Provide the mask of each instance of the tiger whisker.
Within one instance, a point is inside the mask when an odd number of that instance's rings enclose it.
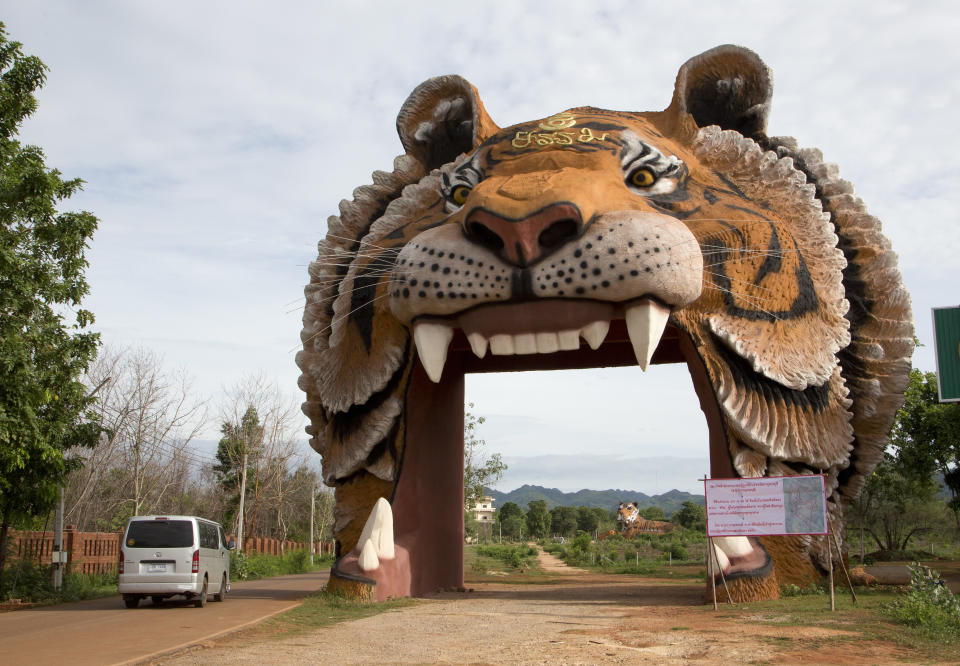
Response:
[[[799,254],[799,249],[789,250],[782,250],[776,251],[748,248],[727,247],[720,245],[702,245],[701,243],[700,248],[710,251],[723,251],[734,252],[742,254],[754,254],[762,256],[774,256],[781,257],[793,254]]]
[[[743,284],[755,289],[766,291],[771,293],[775,290],[765,287],[763,287],[753,282],[740,278],[732,277],[721,273],[709,271],[703,271],[708,275],[716,277],[721,277],[737,283]]]
[[[748,302],[752,307],[756,307],[759,311],[770,316],[772,318],[780,321],[781,317],[761,307],[761,301],[753,297],[735,293],[732,290],[726,289],[714,284],[707,284],[708,287],[722,293],[725,293],[742,298]]]
[[[368,300],[359,306],[339,317],[332,318],[330,323],[324,328],[319,330],[302,342],[301,346],[292,348],[286,353],[291,353],[305,347],[306,344],[325,332],[331,330],[333,326],[347,318],[351,315],[365,307],[372,305],[377,301],[389,297],[389,293]]]
[[[369,236],[365,236],[361,239],[355,239],[347,237],[332,235],[328,233],[326,238],[335,238],[335,239],[348,241],[352,243],[359,241],[361,245],[371,246],[377,249],[385,250],[392,249],[395,247],[379,245],[369,240]],[[348,252],[347,250],[343,250]]]

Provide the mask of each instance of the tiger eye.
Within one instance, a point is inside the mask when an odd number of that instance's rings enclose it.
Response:
[[[656,180],[656,176],[652,170],[646,167],[641,167],[632,172],[629,177],[630,184],[634,186],[643,188],[651,186]]]
[[[459,206],[464,205],[472,189],[470,186],[458,185],[451,190],[450,198],[452,202]]]

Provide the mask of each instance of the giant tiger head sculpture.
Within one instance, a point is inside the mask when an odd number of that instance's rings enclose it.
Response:
[[[663,112],[629,113],[583,107],[500,130],[488,116],[473,86],[458,76],[435,77],[417,88],[402,107],[396,124],[406,153],[341,205],[310,269],[299,363],[312,447],[322,455],[324,480],[336,488],[335,532],[339,556],[330,585],[381,599],[462,586],[463,510],[463,375],[470,372],[686,362],[708,423],[712,477],[826,474],[832,527],[842,531],[844,509],[879,460],[906,382],[914,342],[910,307],[888,242],[851,187],[817,151],[800,149],[792,139],[765,136],[772,85],[769,70],[753,52],[724,45],[687,61],[679,72],[672,101]],[[822,574],[828,544],[819,536],[721,540],[724,575],[738,598],[775,598],[779,583],[811,581]]]

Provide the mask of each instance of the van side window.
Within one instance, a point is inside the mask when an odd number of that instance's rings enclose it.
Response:
[[[200,529],[200,546],[203,548],[210,548],[214,549],[218,548],[217,530],[215,526],[208,523],[200,522],[198,525]]]

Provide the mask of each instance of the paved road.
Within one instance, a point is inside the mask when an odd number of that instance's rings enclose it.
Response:
[[[257,622],[297,605],[301,599],[323,588],[328,578],[328,571],[233,583],[231,592],[223,603],[209,601],[205,608],[195,608],[184,601],[170,600],[157,607],[145,600],[138,609],[126,609],[119,596],[103,599],[4,613],[0,613],[0,664],[67,664],[71,666],[136,663],[154,655],[207,640]]]

